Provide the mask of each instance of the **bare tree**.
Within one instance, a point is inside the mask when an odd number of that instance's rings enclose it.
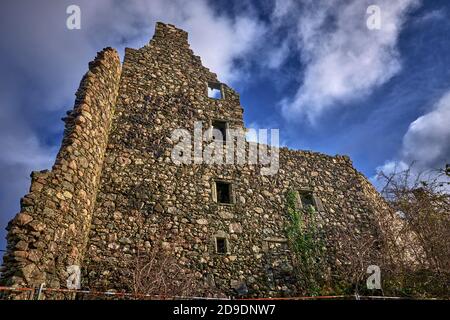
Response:
[[[389,222],[389,226],[385,225],[380,227],[384,230],[385,242],[385,251],[386,265],[390,274],[392,284],[403,288],[408,294],[436,295],[449,296],[450,264],[450,196],[449,189],[450,181],[444,170],[438,170],[417,172],[412,165],[405,170],[388,174],[380,171],[379,179],[384,182],[382,194],[396,212],[397,219],[402,222],[393,225],[393,220]]]
[[[162,299],[178,297],[178,298],[195,296],[204,298],[209,297],[225,297],[210,281],[202,278],[201,274],[197,274],[190,270],[184,268],[170,252],[161,248],[155,247],[148,252],[139,252],[127,269],[128,271],[129,287],[137,298],[142,298],[146,295]]]
[[[130,267],[130,275],[129,279],[131,288],[134,294],[142,294],[165,297],[180,296],[189,296],[195,290],[193,277],[189,274],[183,276],[184,270],[171,257],[171,256],[156,248],[148,253],[139,252],[136,256]]]

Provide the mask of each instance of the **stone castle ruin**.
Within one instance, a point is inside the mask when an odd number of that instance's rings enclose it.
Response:
[[[351,266],[348,249],[360,250],[366,260],[377,266],[380,261],[380,223],[391,210],[366,178],[353,167],[347,156],[330,156],[313,152],[279,148],[279,169],[275,175],[261,175],[259,164],[211,165],[203,163],[175,164],[170,157],[176,141],[171,140],[172,131],[181,127],[193,133],[195,123],[199,121],[226,134],[227,129],[244,129],[243,110],[237,93],[225,84],[219,82],[216,75],[206,68],[189,47],[187,33],[168,24],[157,23],[154,37],[149,44],[138,50],[126,48],[123,65],[114,49],[106,48],[91,62],[76,94],[75,105],[64,120],[66,124],[62,145],[51,171],[33,172],[30,192],[21,199],[21,212],[8,224],[7,251],[4,257],[1,284],[18,287],[36,287],[43,283],[50,288],[66,288],[71,265],[81,268],[81,288],[93,290],[128,290],[126,270],[137,256],[158,247],[171,255],[184,270],[224,294],[255,297],[294,296],[299,292],[295,263],[287,230],[291,222],[288,213],[287,194],[294,194],[297,208],[317,217],[323,240],[322,249],[326,251],[322,278],[336,283]],[[208,97],[208,88],[218,91],[218,97]]]

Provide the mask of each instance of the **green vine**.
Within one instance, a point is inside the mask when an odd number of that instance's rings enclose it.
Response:
[[[291,191],[287,195],[287,208],[290,223],[287,228],[287,235],[294,254],[294,261],[296,273],[301,289],[307,294],[315,296],[319,295],[323,292],[324,284],[323,276],[324,274],[324,246],[317,223],[317,216],[313,206],[302,210],[297,209],[296,201],[297,201],[295,192]]]

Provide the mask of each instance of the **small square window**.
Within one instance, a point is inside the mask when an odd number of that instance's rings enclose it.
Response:
[[[300,197],[301,203],[302,208],[307,209],[311,208],[315,210],[317,209],[313,193],[314,192],[304,191],[300,193]]]
[[[227,239],[225,238],[218,238],[220,237],[216,238],[216,252],[219,254],[226,254],[228,251]]]
[[[222,85],[219,83],[208,82],[208,97],[213,99],[217,99],[218,100],[223,98],[222,91]]]
[[[214,121],[212,122],[213,136],[213,140],[226,141],[227,135],[226,136],[227,128],[227,122],[223,121]]]
[[[216,186],[217,202],[223,204],[230,204],[232,203],[231,184],[229,183],[216,181]]]

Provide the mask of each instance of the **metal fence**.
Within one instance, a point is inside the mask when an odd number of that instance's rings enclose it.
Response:
[[[153,295],[138,293],[119,292],[109,291],[81,290],[48,288],[43,284],[38,288],[6,287],[0,287],[0,300],[15,298],[15,299],[28,300],[44,300],[48,299],[65,300],[231,300],[231,298],[184,296],[175,296]]]
[[[181,296],[148,295],[148,294],[106,291],[82,290],[47,288],[43,284],[37,288],[0,287],[0,300],[9,299],[34,300],[123,300],[233,300],[321,300],[392,300],[411,299],[411,298],[401,297],[375,296],[343,295],[329,296],[306,296],[283,298],[256,298],[234,299],[230,297],[225,298],[211,297]],[[431,301],[436,299],[427,299]]]

